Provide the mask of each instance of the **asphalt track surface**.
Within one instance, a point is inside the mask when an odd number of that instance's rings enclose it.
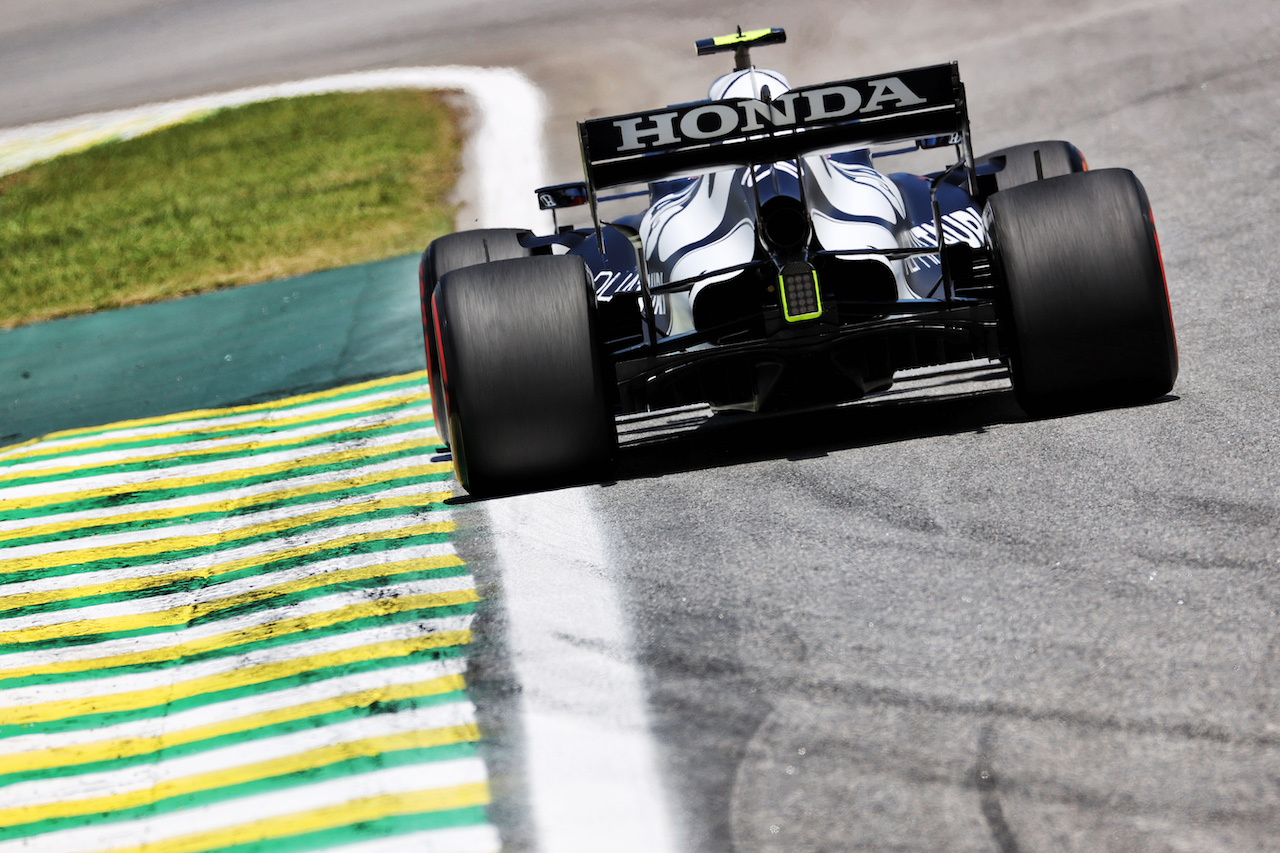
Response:
[[[1280,119],[1280,8],[1272,2],[873,3],[793,2],[784,10],[763,3],[365,2],[357,14],[336,0],[216,3],[95,0],[75,5],[0,1],[0,116],[10,125],[238,86],[387,65],[496,64],[522,68],[551,98],[552,178],[573,179],[572,120],[696,98],[718,65],[692,57],[692,40],[743,26],[786,26],[791,42],[757,57],[801,84],[957,58],[968,86],[978,149],[1042,138],[1070,138],[1096,167],[1129,166],[1146,183],[1160,228],[1183,366],[1172,396],[1147,406],[1038,421],[1025,419],[1003,384],[937,386],[915,399],[775,420],[675,421],[663,443],[630,429],[618,483],[588,490],[638,651],[674,822],[686,851],[989,850],[1280,850],[1280,442],[1277,437],[1280,312],[1274,129]],[[503,601],[484,513],[472,513],[460,547],[496,603]],[[501,710],[505,687],[500,640],[472,677]],[[516,782],[507,837],[522,843]]]

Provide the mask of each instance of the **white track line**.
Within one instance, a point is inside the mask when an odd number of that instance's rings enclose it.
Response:
[[[486,502],[505,592],[509,645],[521,691],[529,788],[539,849],[548,853],[596,853],[667,853],[676,849],[647,714],[643,682],[634,654],[627,620],[611,578],[604,543],[587,490],[580,488]],[[484,178],[528,190],[546,183],[541,144],[545,113],[543,97],[530,83],[507,91],[511,101],[499,101],[504,115],[527,124],[528,139],[537,141],[536,155],[476,144]],[[521,223],[523,199],[494,220]]]
[[[648,722],[644,689],[627,628],[627,619],[611,579],[605,550],[586,489],[575,489],[487,502],[506,595],[509,646],[522,691],[530,790],[540,850],[561,853],[607,850],[617,853],[667,853],[676,849]]]

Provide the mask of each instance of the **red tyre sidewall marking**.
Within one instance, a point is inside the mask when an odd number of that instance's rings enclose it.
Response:
[[[1166,306],[1170,320],[1170,329],[1175,350],[1175,357],[1180,358],[1176,334],[1176,330],[1172,321],[1172,309],[1168,290],[1167,277],[1163,261],[1163,256],[1154,219],[1153,211],[1149,205],[1148,210],[1148,218],[1151,223],[1152,234],[1156,247],[1157,258],[1161,274],[1166,300]]]
[[[449,413],[449,389],[448,372],[443,351],[443,339],[441,331],[437,301],[438,290],[432,293],[431,304],[431,321],[434,325],[435,333],[437,361],[440,369],[440,383],[443,394],[443,399],[439,401],[432,399],[433,413],[438,429],[440,422],[440,412]],[[449,436],[440,436],[444,441],[449,442]]]

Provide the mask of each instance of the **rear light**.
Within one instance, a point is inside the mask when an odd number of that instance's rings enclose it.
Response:
[[[823,313],[817,273],[811,264],[801,261],[794,261],[783,265],[779,279],[784,317],[789,323],[818,318]]]

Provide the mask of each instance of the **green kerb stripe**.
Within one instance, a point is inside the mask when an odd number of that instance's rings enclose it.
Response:
[[[369,539],[344,546],[302,554],[288,559],[271,562],[271,555],[265,555],[260,563],[226,574],[231,579],[260,574],[265,566],[270,565],[273,570],[304,565],[341,556],[376,553],[415,545],[443,543],[446,538],[444,534],[422,534],[408,537]],[[147,628],[105,632],[86,637],[70,637],[54,640],[25,643],[19,646],[0,646],[0,662],[4,654],[56,648],[165,632],[180,629],[166,628]],[[395,537],[394,532],[382,536]]]
[[[313,851],[337,849],[344,845],[424,831],[487,825],[487,818],[483,807],[476,806],[460,809],[392,816],[322,831],[219,848],[218,853],[309,853]]]
[[[433,424],[429,416],[418,416],[390,426],[344,430],[267,447],[253,447],[203,454],[191,453],[102,466],[81,468],[50,474],[0,478],[0,488],[55,482],[108,475],[147,472],[201,463],[240,460],[262,455],[280,453],[376,436],[385,436],[420,430]]]
[[[72,460],[77,457],[107,453],[116,453],[153,447],[167,447],[233,438],[251,439],[256,436],[267,436],[285,429],[292,430],[315,427],[320,425],[346,422],[355,419],[372,419],[383,413],[396,412],[405,408],[404,400],[388,400],[385,405],[355,413],[342,412],[306,420],[306,422],[281,427],[257,422],[241,427],[230,427],[219,430],[203,430],[186,433],[178,433],[152,438],[123,440],[104,446],[73,448],[62,450],[54,449],[41,453],[34,453],[20,457],[0,458],[0,468],[10,467],[35,461],[46,461],[54,459]],[[421,406],[425,403],[420,399],[414,399],[410,405]]]
[[[0,547],[17,547],[45,542],[72,541],[90,537],[144,530],[162,531],[167,527],[215,520],[227,517],[230,513],[225,510],[193,513],[158,519],[141,519],[115,524],[89,520],[82,526],[60,532],[24,538],[15,538],[0,543]],[[254,514],[343,498],[374,494],[391,489],[409,486],[422,486],[429,482],[438,482],[448,478],[448,472],[393,478],[358,486],[349,486],[339,479],[322,491],[235,508],[236,517],[250,517]]]
[[[420,649],[389,657],[376,658],[330,667],[324,667],[262,683],[256,683],[175,700],[168,703],[135,710],[83,715],[34,724],[0,725],[0,739],[31,734],[92,729],[142,719],[155,719],[193,708],[300,686],[326,679],[384,670],[417,663],[458,658],[463,656],[465,650],[459,646],[443,646],[436,648]]]
[[[206,661],[221,659],[367,629],[459,615],[469,615],[475,613],[475,603],[468,602],[394,612],[344,621],[331,625],[187,655],[175,660],[164,660],[156,663],[136,664],[72,672],[51,673],[10,679],[0,679],[0,689],[82,681],[161,671]],[[280,607],[292,603],[269,600],[260,609]],[[172,629],[176,632],[183,630],[182,626]],[[456,573],[465,574],[465,569]]]
[[[339,574],[332,581],[290,593],[272,593],[269,598],[261,590],[247,590],[229,597],[244,599],[238,603],[231,603],[200,616],[186,619],[179,628],[198,626],[275,607],[285,607],[341,591],[373,588],[415,580],[466,575],[468,570],[459,566],[443,566],[419,570],[390,571],[359,578],[346,578]],[[108,592],[97,595],[54,601],[1,611],[0,615],[7,619],[40,613],[68,611],[92,606],[132,601],[143,602],[150,598],[198,591],[210,594],[198,602],[193,600],[181,605],[175,603],[173,607],[211,607],[216,601],[217,587],[239,579],[264,573],[260,567],[199,579],[186,578],[175,582],[127,592]]]
[[[315,393],[273,402],[254,404],[226,409],[201,410],[102,426],[73,429],[58,432],[46,437],[50,440],[84,439],[147,426],[158,426],[196,420],[202,421],[229,418],[260,412],[284,412],[321,403],[354,399],[380,393],[409,388],[421,389],[425,380],[425,372],[354,386],[349,390],[336,389],[332,391]]]
[[[432,747],[414,748],[359,756],[327,765],[310,768],[306,771],[167,798],[151,804],[104,813],[77,815],[0,828],[0,841],[34,834],[157,816],[188,808],[196,808],[236,798],[322,782],[379,770],[446,760],[475,757],[474,744],[465,742]]]
[[[384,714],[415,710],[439,705],[466,701],[465,692],[452,692],[377,702],[297,719],[253,729],[190,742],[164,746],[161,751],[163,759],[170,760],[237,745]],[[0,787],[18,782],[114,771],[154,763],[159,757],[156,752],[145,752],[137,755],[0,775]]]
[[[279,482],[314,475],[345,471],[354,466],[366,466],[424,456],[424,447],[412,447],[380,452],[375,447],[343,464],[303,464],[298,467],[269,473],[247,475],[241,478],[179,488],[153,488],[144,482],[124,493],[85,498],[69,497],[66,501],[33,508],[0,511],[0,521],[32,519],[73,512],[111,508],[129,508],[139,504],[222,492]]]
[[[386,508],[360,515],[346,515],[238,538],[230,538],[213,546],[172,551],[69,563],[46,567],[15,571],[6,576],[6,582],[18,582],[90,572],[161,564],[184,559],[211,555],[264,542],[358,524],[440,511],[446,507],[438,503],[425,503],[420,505]],[[374,535],[395,535],[383,533]]]

